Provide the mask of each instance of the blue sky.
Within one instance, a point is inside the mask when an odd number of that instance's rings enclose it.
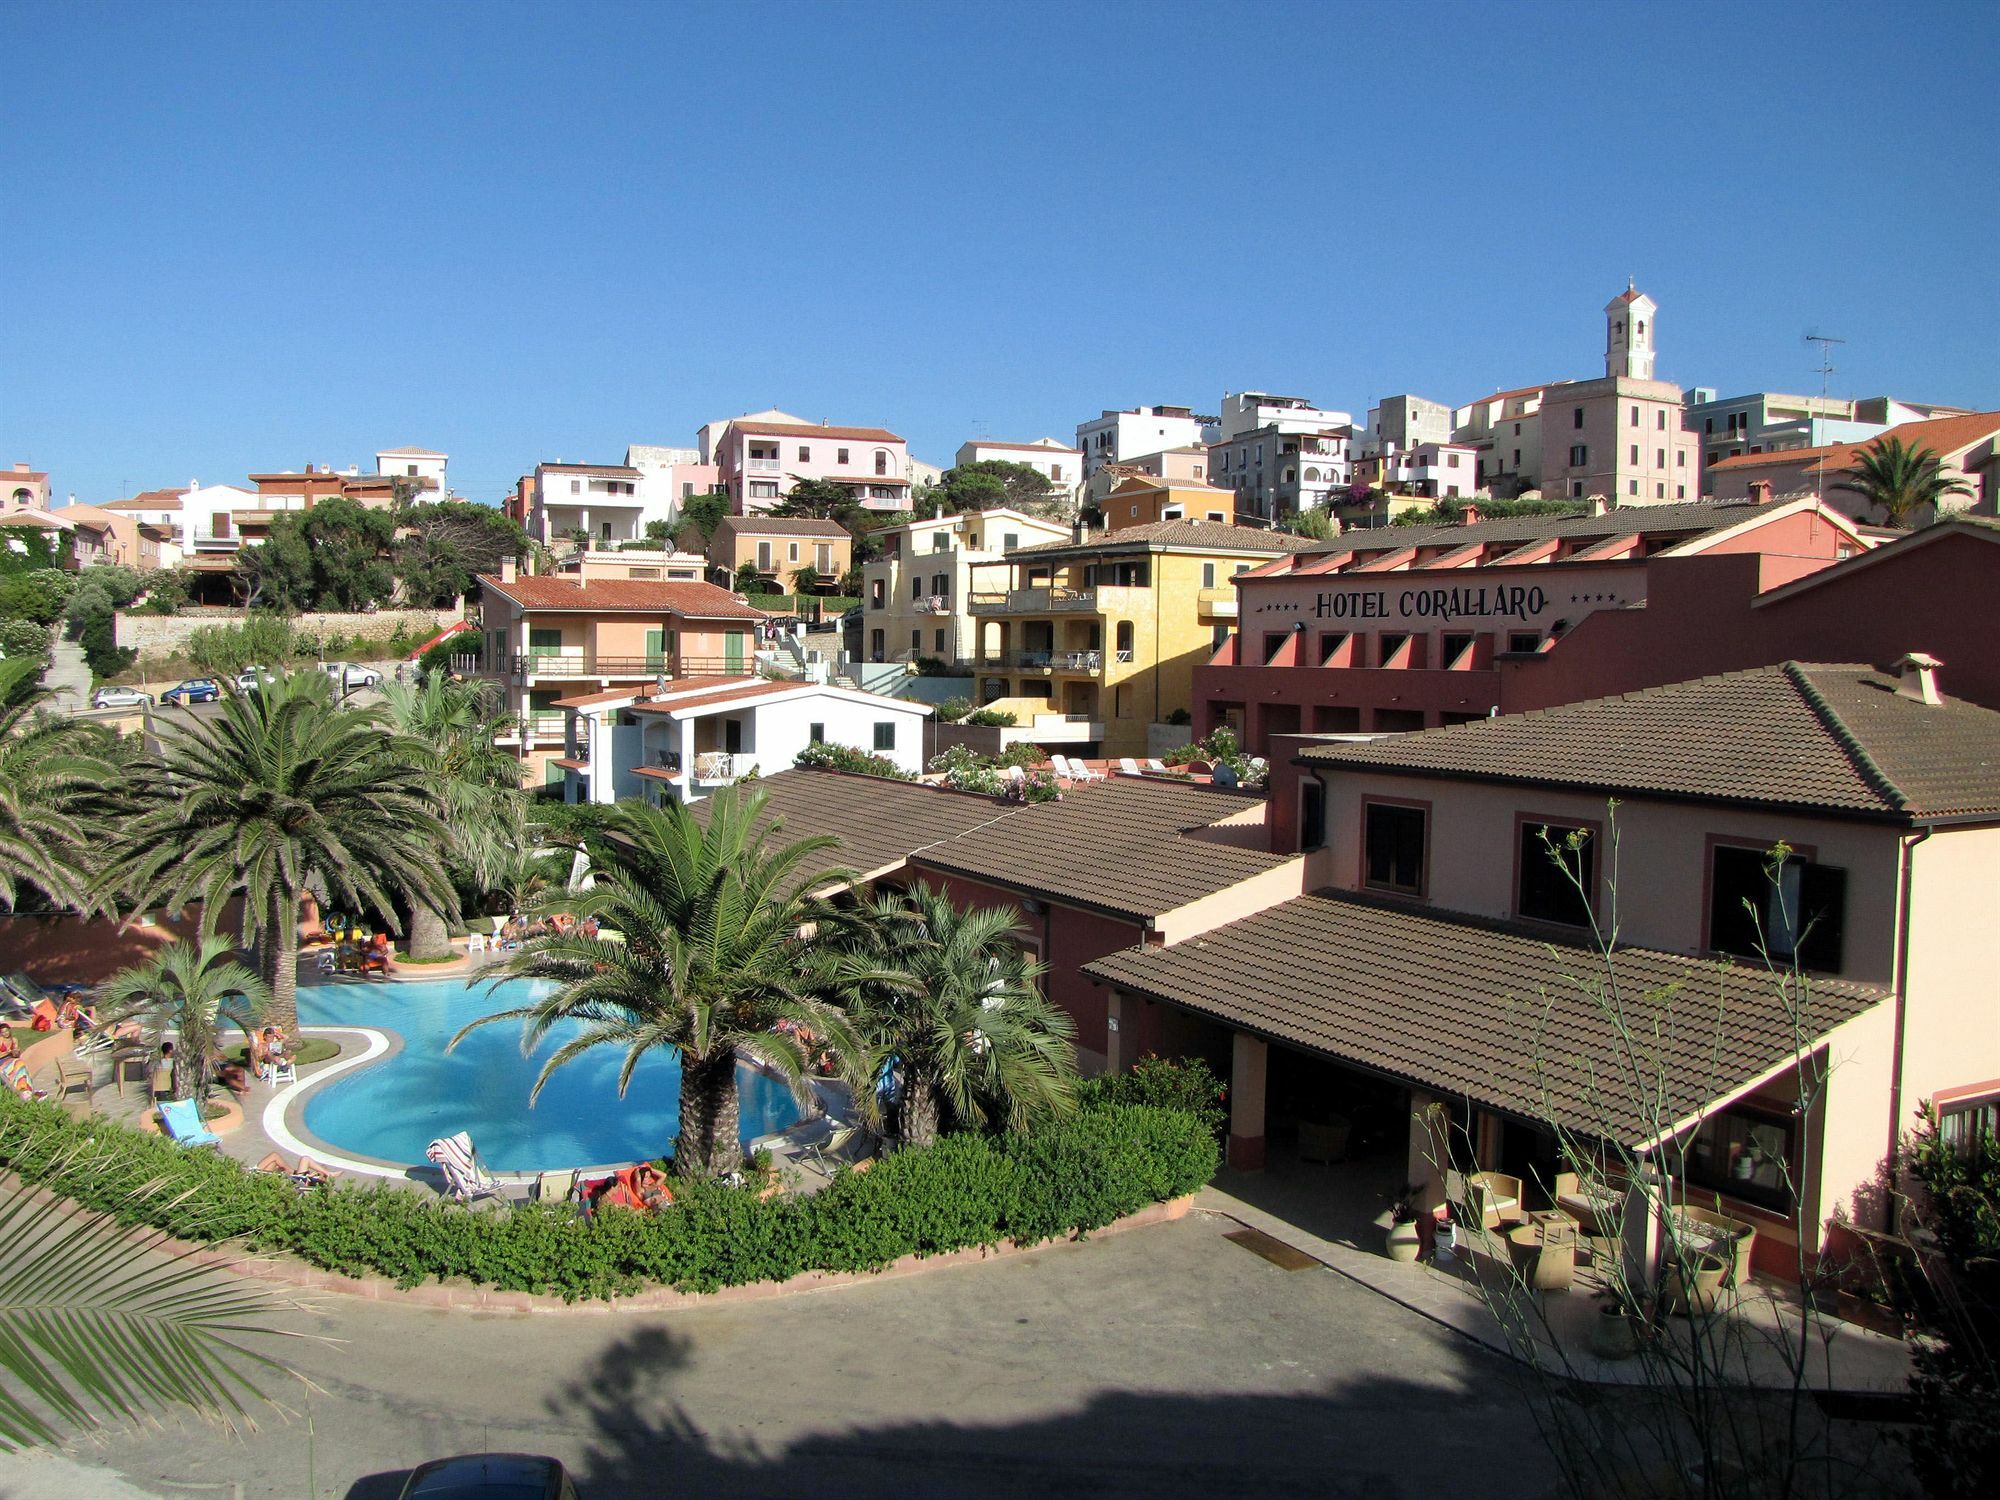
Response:
[[[1103,407],[1171,400],[1213,410],[1225,389],[1283,390],[1354,411],[1404,389],[1457,403],[1496,388],[1601,371],[1601,306],[1632,276],[1658,300],[1662,377],[1736,391],[1816,389],[1808,327],[1843,335],[1834,389],[2000,408],[2000,146],[1987,67],[2000,50],[2000,6],[1352,5],[581,4],[59,5],[0,0],[9,103],[0,127],[0,464],[27,459],[80,499],[312,462],[369,464],[376,446],[416,444],[448,450],[456,489],[490,501],[538,459],[613,460],[630,441],[688,445],[699,422],[775,404],[813,419],[889,425],[941,464],[966,436],[1064,436]]]

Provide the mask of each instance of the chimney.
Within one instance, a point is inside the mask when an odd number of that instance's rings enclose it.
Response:
[[[1768,502],[1772,497],[1772,482],[1760,480],[1750,482],[1748,486],[1748,500],[1754,504],[1762,504]]]
[[[1463,506],[1462,511],[1463,522],[1467,525],[1477,523],[1481,518],[1481,513],[1477,504],[1469,502]]]
[[[517,575],[517,566],[516,559],[510,555],[501,559],[499,575],[500,581],[504,583],[512,583],[516,581]]]
[[[1931,706],[1939,706],[1942,701],[1937,685],[1936,674],[1942,663],[1938,658],[1922,652],[1911,652],[1902,657],[1893,665],[1900,678],[1898,695]]]
[[[1609,500],[1601,494],[1589,497],[1587,504],[1588,515],[1595,517],[1605,516],[1610,508]]]

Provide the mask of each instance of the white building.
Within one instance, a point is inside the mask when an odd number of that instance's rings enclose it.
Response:
[[[1469,498],[1477,492],[1477,452],[1471,446],[1451,443],[1421,442],[1406,450],[1393,447],[1359,461],[1357,477],[1385,490],[1437,498]]]
[[[1285,431],[1276,426],[1257,427],[1212,445],[1208,450],[1210,483],[1233,492],[1236,518],[1270,521],[1285,513],[1327,507],[1352,477],[1353,428],[1345,424],[1316,431]]]
[[[1027,443],[975,439],[962,444],[957,451],[954,462],[960,466],[991,461],[1014,463],[1034,469],[1048,478],[1055,489],[1065,498],[1073,499],[1084,477],[1083,452],[1049,436]]]
[[[450,495],[447,479],[448,454],[414,447],[400,447],[376,451],[376,473],[382,476],[427,481],[432,493],[423,498],[442,501]]]
[[[1369,410],[1366,423],[1358,443],[1359,456],[1375,456],[1391,450],[1411,450],[1422,444],[1441,444],[1453,441],[1453,410],[1446,405],[1414,395],[1404,394],[1384,398]]]
[[[676,526],[686,500],[713,492],[720,478],[714,465],[703,462],[699,448],[629,445],[624,463],[639,472],[639,494],[642,504],[641,530],[655,520]]]
[[[968,610],[975,568],[983,565],[996,577],[1007,553],[1018,548],[1069,539],[1070,525],[1004,508],[913,521],[876,533],[884,554],[863,566],[862,653],[871,663],[930,656],[953,662],[972,659],[976,628]]]
[[[841,745],[881,756],[912,774],[922,771],[925,755],[924,724],[934,711],[927,705],[834,686],[735,677],[668,681],[644,688],[607,690],[557,700],[566,715],[565,754],[554,763],[564,770],[565,801],[606,803],[642,797],[651,802],[699,800],[751,774],[768,775],[791,768],[798,753],[814,742]]]
[[[1218,441],[1227,442],[1261,429],[1272,429],[1279,432],[1318,432],[1352,426],[1351,413],[1317,408],[1306,398],[1257,392],[1225,393],[1223,400]]]
[[[1076,448],[1082,452],[1086,479],[1105,463],[1123,463],[1161,451],[1213,444],[1222,436],[1219,417],[1196,415],[1190,407],[1160,405],[1121,410],[1104,410],[1099,418],[1078,425]]]
[[[622,542],[644,539],[645,502],[638,491],[642,472],[628,465],[600,465],[550,463],[537,465],[527,528],[531,538],[547,545],[567,539],[579,531],[588,535],[593,546],[615,547]]]

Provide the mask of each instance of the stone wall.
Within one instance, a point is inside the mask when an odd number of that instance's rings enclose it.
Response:
[[[380,610],[373,613],[306,613],[289,618],[293,631],[326,634],[336,633],[350,638],[358,634],[384,642],[400,625],[418,643],[464,616],[461,608]],[[144,656],[178,653],[194,630],[210,626],[241,625],[247,617],[243,611],[199,610],[172,616],[119,612],[116,616],[116,644],[136,649]]]

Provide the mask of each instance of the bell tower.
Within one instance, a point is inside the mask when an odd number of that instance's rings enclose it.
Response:
[[[1650,297],[1637,292],[1633,283],[1628,279],[1628,289],[1607,304],[1606,376],[1654,380],[1656,305]]]

